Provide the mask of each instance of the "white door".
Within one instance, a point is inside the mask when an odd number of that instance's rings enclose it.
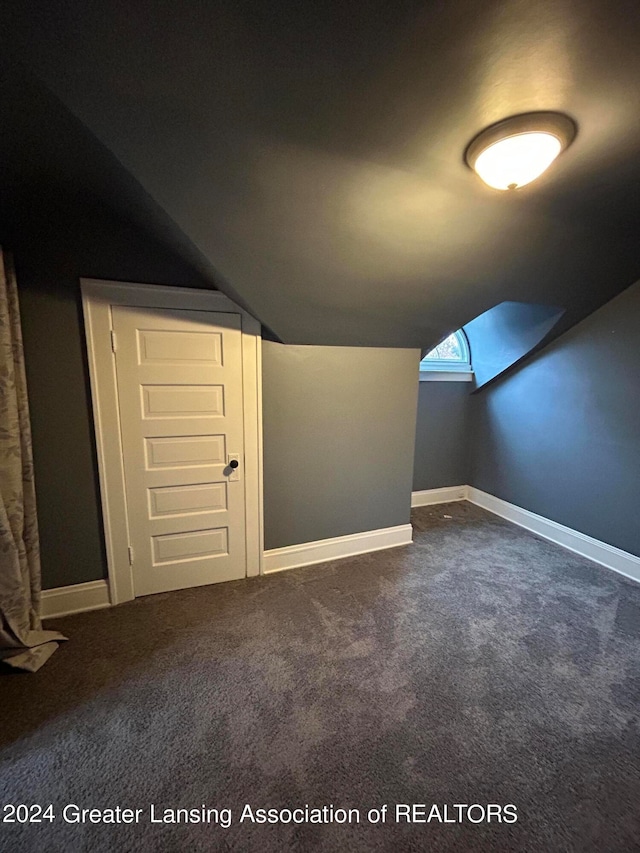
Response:
[[[129,532],[135,596],[242,578],[246,575],[241,319],[239,314],[122,307],[113,306],[112,313]]]

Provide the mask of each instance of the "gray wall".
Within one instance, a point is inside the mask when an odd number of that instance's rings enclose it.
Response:
[[[467,484],[469,476],[468,418],[471,384],[466,382],[428,381],[419,383],[418,410],[416,427],[413,484],[414,491]]]
[[[292,346],[263,342],[265,545],[267,549],[409,523],[419,356],[418,350]]]
[[[640,556],[640,283],[635,284],[524,364],[519,370],[472,396],[472,426],[473,454],[472,485],[515,504],[632,553]]]
[[[43,586],[49,588],[99,579],[106,573],[101,521],[99,517],[92,428],[85,385],[85,369],[76,298],[74,293],[52,294],[40,291],[21,290],[20,299],[32,428]]]

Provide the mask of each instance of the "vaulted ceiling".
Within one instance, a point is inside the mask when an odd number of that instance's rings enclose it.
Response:
[[[502,301],[545,303],[567,309],[553,335],[578,321],[640,277],[640,13],[634,0],[453,0],[434,2],[255,0],[79,0],[5,3],[1,14],[3,55],[45,87],[102,149],[112,154],[128,178],[128,203],[170,225],[188,250],[204,260],[214,284],[240,299],[281,339],[289,343],[426,347]],[[489,190],[462,162],[465,145],[480,129],[504,117],[531,110],[560,110],[574,117],[579,129],[575,142],[539,181],[511,194]],[[47,140],[48,126],[41,126],[42,141],[60,149],[65,170],[76,168],[72,138]],[[97,156],[82,163],[83,182],[102,167]]]

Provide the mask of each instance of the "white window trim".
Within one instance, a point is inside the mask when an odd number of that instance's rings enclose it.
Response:
[[[193,310],[234,313],[241,315],[243,393],[245,454],[246,576],[255,576],[263,573],[263,532],[261,327],[257,320],[219,291],[212,291],[85,279],[80,279],[89,364],[103,517],[111,605],[134,599],[133,575],[128,552],[129,538],[115,368],[111,342],[111,306]]]
[[[459,370],[433,369],[434,370],[420,370],[419,377],[420,382],[434,381],[461,382],[469,382],[473,381],[474,372],[467,370],[463,371]]]

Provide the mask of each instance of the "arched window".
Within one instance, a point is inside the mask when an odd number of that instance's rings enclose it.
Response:
[[[469,345],[465,333],[461,329],[452,333],[424,356],[420,363],[421,378],[428,378],[422,374],[434,372],[447,373],[455,373],[461,375],[450,378],[471,379],[472,366]]]

